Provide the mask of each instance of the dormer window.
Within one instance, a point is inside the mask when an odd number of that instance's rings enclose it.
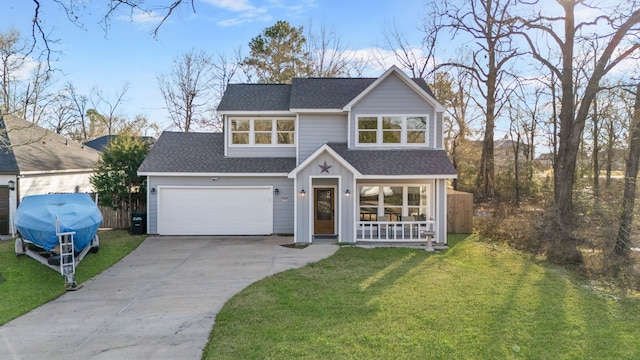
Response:
[[[231,118],[230,123],[231,135],[230,139],[232,145],[245,145],[268,146],[273,145],[280,146],[295,145],[295,119],[285,118]]]
[[[427,136],[427,115],[410,116],[404,115],[381,115],[371,116],[357,116],[357,123],[358,129],[357,140],[358,144],[367,145],[380,145],[411,144],[422,145],[426,144]]]

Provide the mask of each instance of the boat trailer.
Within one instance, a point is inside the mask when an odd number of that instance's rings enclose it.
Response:
[[[78,253],[75,252],[74,245],[74,236],[77,232],[61,232],[56,218],[56,233],[59,245],[57,250],[45,251],[33,242],[21,237],[16,238],[15,243],[15,251],[17,256],[25,255],[58,272],[64,277],[67,291],[74,291],[80,288],[75,281],[75,269],[78,264],[89,252],[96,253],[99,251],[99,238],[97,234],[83,250]]]

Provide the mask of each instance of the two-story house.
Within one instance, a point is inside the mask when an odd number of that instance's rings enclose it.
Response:
[[[457,176],[443,148],[443,106],[436,101],[424,80],[410,78],[395,66],[377,78],[296,78],[289,84],[229,84],[217,110],[224,118],[224,133],[188,133],[164,132],[138,170],[139,175],[148,177],[148,233],[164,235],[246,235],[293,234],[296,243],[310,243],[319,238],[333,238],[341,242],[372,241],[423,241],[431,235],[436,243],[446,244],[446,189],[448,180]]]

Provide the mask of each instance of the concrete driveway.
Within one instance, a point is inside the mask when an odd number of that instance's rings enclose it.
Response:
[[[328,257],[338,249],[337,245],[313,245],[300,250],[279,246],[293,241],[291,237],[149,237],[137,249],[111,268],[89,281],[78,291],[70,292],[0,327],[0,359],[199,359],[218,311],[229,298],[252,283],[270,275]]]

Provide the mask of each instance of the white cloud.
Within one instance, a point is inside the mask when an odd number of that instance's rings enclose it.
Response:
[[[235,12],[242,12],[249,11],[251,12],[257,9],[257,8],[250,4],[249,0],[203,0],[203,2],[210,4],[214,6],[228,11]]]
[[[224,27],[236,26],[245,23],[256,21],[267,21],[271,20],[271,16],[268,13],[268,9],[263,7],[258,7],[253,5],[247,0],[203,0],[203,2],[207,3],[221,10],[228,12],[235,14],[234,15],[223,20],[218,21],[217,24]]]
[[[284,9],[290,12],[299,13],[317,5],[315,0],[294,0],[290,1],[282,0],[266,0],[270,8]]]
[[[162,21],[163,18],[164,17],[152,11],[150,12],[146,12],[138,10],[134,10],[132,14],[129,19],[134,23],[158,23]]]
[[[9,58],[9,63],[13,62],[18,63],[22,62],[21,66],[12,74],[13,80],[22,81],[29,80],[32,76],[35,70],[38,68],[39,62],[30,56],[25,57],[27,58],[21,59],[23,55],[11,55]]]
[[[278,16],[282,16],[283,10],[291,13],[298,14],[315,5],[315,0],[266,0],[259,5],[255,5],[249,0],[201,0],[205,3],[217,8],[224,15],[228,16],[222,20],[216,22],[217,24],[224,27],[237,26],[246,23],[258,21],[263,22],[271,21],[274,17],[270,13],[277,12]]]

